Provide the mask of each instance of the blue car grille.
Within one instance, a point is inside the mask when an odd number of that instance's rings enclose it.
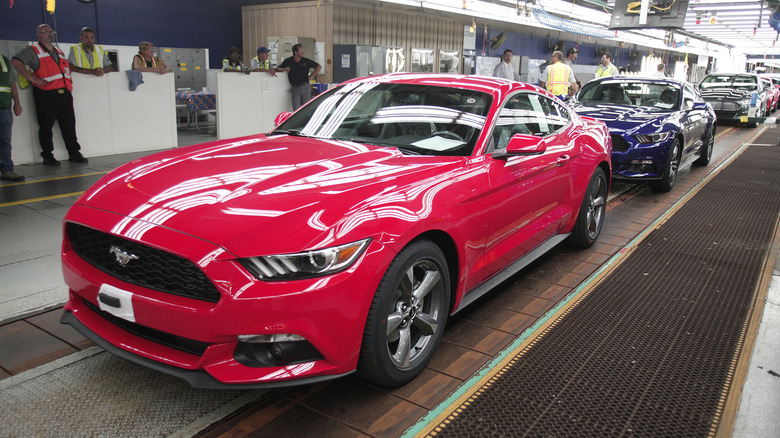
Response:
[[[73,223],[67,223],[67,236],[76,254],[95,267],[120,280],[132,284],[163,292],[209,302],[217,302],[221,295],[215,286],[195,264],[179,256],[129,240]],[[117,256],[110,251],[115,246],[136,257],[124,266],[117,262]]]
[[[612,144],[612,150],[614,151],[623,152],[628,150],[630,146],[628,142],[620,135],[616,134],[611,134]]]

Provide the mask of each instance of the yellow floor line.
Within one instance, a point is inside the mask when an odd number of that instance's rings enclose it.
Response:
[[[107,174],[110,171],[103,171],[99,172],[95,172],[83,174],[63,176],[59,177],[49,178],[40,180],[36,180],[26,181],[14,183],[0,185],[0,188],[7,187],[45,182],[76,178],[90,176]]]
[[[0,208],[10,206],[43,201],[80,195],[84,193],[84,191],[80,191],[78,192],[74,192],[44,197],[35,198],[27,199],[5,203],[0,204]]]

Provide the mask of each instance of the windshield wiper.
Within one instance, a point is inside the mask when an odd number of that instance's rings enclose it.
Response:
[[[276,130],[271,133],[274,134],[287,134],[293,136],[305,136],[303,135],[302,135],[300,130],[292,129],[288,130]]]
[[[421,150],[416,150],[405,147],[395,146],[396,148],[404,154],[409,155],[421,155]]]

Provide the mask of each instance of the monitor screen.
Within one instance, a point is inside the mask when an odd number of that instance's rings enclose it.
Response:
[[[640,25],[640,6],[641,2],[638,0],[616,0],[612,15],[610,22],[609,29],[647,29],[651,28],[662,29],[681,29],[683,28],[689,2],[689,0],[650,0],[646,24]]]

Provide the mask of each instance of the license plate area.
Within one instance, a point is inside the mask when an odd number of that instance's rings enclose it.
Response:
[[[132,301],[133,293],[107,284],[102,284],[98,294],[98,303],[101,310],[128,321],[135,322],[134,310]]]

